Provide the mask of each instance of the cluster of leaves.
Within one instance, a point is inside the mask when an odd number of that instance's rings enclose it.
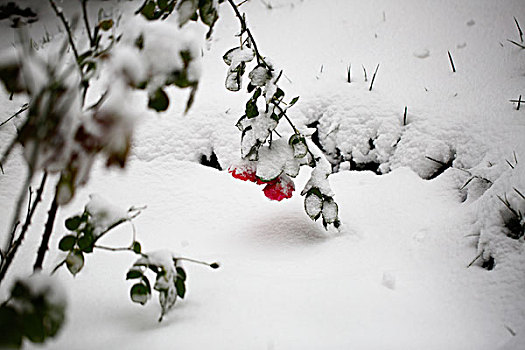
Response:
[[[127,280],[139,280],[131,287],[130,296],[132,301],[144,305],[151,297],[152,289],[146,273],[149,270],[156,274],[155,283],[152,288],[159,292],[159,303],[161,307],[160,323],[164,316],[174,305],[177,297],[184,298],[186,291],[186,273],[180,264],[181,260],[185,260],[209,266],[215,269],[220,266],[216,263],[210,264],[191,259],[178,257],[168,251],[158,251],[147,253],[142,252],[141,245],[136,239],[134,230],[132,243],[126,247],[109,247],[97,245],[97,241],[117,226],[136,217],[140,211],[131,216],[108,218],[108,213],[116,210],[99,204],[110,205],[100,197],[92,195],[91,200],[82,214],[73,216],[65,220],[65,226],[69,232],[60,241],[58,246],[60,250],[68,253],[65,259],[57,266],[55,270],[65,264],[70,273],[74,276],[81,271],[84,266],[84,255],[93,252],[95,248],[111,251],[127,251],[140,256],[125,275]],[[130,213],[139,210],[132,207],[127,211]],[[92,204],[94,200],[97,204]]]
[[[168,252],[161,252],[168,255],[167,263],[164,261],[159,262],[158,259],[153,259],[149,256],[145,254],[135,262],[126,275],[126,279],[138,279],[139,281],[132,286],[130,290],[130,297],[133,302],[145,305],[151,297],[151,285],[145,273],[149,270],[156,274],[154,289],[159,292],[159,303],[161,307],[161,314],[158,322],[163,320],[164,315],[173,307],[178,296],[183,299],[186,293],[186,273],[180,264],[178,259]]]
[[[234,9],[241,24],[241,45],[228,50],[222,58],[228,67],[225,85],[227,89],[234,92],[242,90],[242,79],[246,71],[247,65],[255,59],[257,64],[248,74],[247,91],[252,94],[246,104],[244,113],[238,121],[237,126],[241,133],[241,157],[246,161],[251,162],[249,166],[235,167],[229,171],[234,175],[258,183],[266,183],[265,194],[268,198],[278,200],[290,197],[294,187],[292,178],[297,176],[302,165],[307,165],[314,168],[311,181],[318,185],[308,185],[301,194],[306,195],[305,202],[306,213],[315,221],[322,216],[325,229],[329,223],[339,227],[337,204],[333,199],[333,195],[327,180],[328,175],[322,171],[315,171],[324,160],[314,156],[305,137],[295,126],[287,115],[287,111],[298,102],[298,96],[285,103],[285,93],[278,85],[283,71],[277,72],[269,58],[261,56],[251,33],[246,24],[245,16],[240,14],[237,8]],[[293,132],[286,142],[276,130],[282,119],[287,121]],[[254,168],[255,180],[251,179]],[[273,134],[280,138],[274,141]]]
[[[84,254],[91,254],[96,246],[96,242],[109,231],[122,223],[131,219],[129,218],[121,218],[116,221],[100,232],[96,229],[97,224],[93,216],[86,207],[82,214],[73,216],[65,220],[65,226],[70,232],[61,239],[58,246],[59,250],[63,251],[68,253],[64,261],[70,273],[74,276],[81,271],[85,263]],[[137,241],[133,240],[129,249],[137,254],[141,254],[141,244]]]
[[[209,31],[205,37],[210,38],[212,34],[213,27],[218,19],[218,12],[213,0],[145,0],[140,8],[135,12],[141,14],[149,20],[167,19],[176,9],[178,16],[179,25],[182,26],[190,20],[196,21],[200,18],[203,23],[209,27]],[[225,0],[219,0],[218,3],[221,3]]]
[[[42,280],[46,276],[38,275],[34,275],[27,279],[21,279],[16,282],[12,288],[9,300],[4,303],[0,307],[0,346],[2,348],[17,348],[21,347],[23,338],[26,338],[32,342],[39,343],[43,342],[48,338],[54,337],[60,329],[64,322],[66,304],[64,299],[57,297],[55,287],[51,282]],[[35,286],[35,279],[39,280]]]
[[[505,206],[507,210],[503,216],[506,228],[508,229],[508,237],[515,239],[519,239],[525,236],[525,211],[521,210],[519,205],[513,205],[505,195],[504,197],[498,196],[498,198]],[[522,201],[521,206],[525,205],[525,195],[521,193],[518,189],[514,188],[514,191]]]

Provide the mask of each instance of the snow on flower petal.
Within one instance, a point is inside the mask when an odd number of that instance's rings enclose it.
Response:
[[[294,183],[292,179],[285,175],[282,175],[275,180],[267,184],[263,190],[265,196],[271,200],[281,201],[286,198],[291,198],[292,194],[295,189]]]

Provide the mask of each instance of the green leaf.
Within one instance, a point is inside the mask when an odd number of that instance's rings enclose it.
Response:
[[[198,0],[179,0],[177,10],[179,15],[178,20],[179,18],[179,25],[182,26],[195,15],[198,8]]]
[[[139,304],[144,305],[146,304],[149,298],[149,294],[146,285],[145,285],[141,283],[136,283],[138,284],[133,285],[130,291],[130,296],[132,301]]]
[[[67,235],[61,239],[59,243],[58,248],[63,251],[68,251],[72,250],[76,241],[77,237],[73,235]]]
[[[134,241],[136,242],[133,242],[133,246],[132,247],[133,251],[137,254],[140,254],[141,252],[141,246],[139,242],[138,241]]]
[[[293,98],[291,102],[290,102],[288,107],[290,107],[294,105],[299,99],[299,96],[298,96],[294,98]]]
[[[151,20],[155,19],[155,15],[156,5],[154,1],[150,0],[149,0],[142,9],[141,14],[146,18],[149,20]]]
[[[149,96],[149,98],[148,107],[155,110],[155,111],[160,112],[167,110],[167,109],[169,105],[169,99],[167,95],[162,88],[160,88],[155,91],[153,95]]]
[[[177,277],[183,280],[184,281],[186,280],[187,276],[184,269],[181,267],[176,267]]]
[[[228,50],[223,56],[223,61],[229,66],[230,66],[232,62],[232,58],[234,53],[236,50],[240,50],[240,47],[235,47],[233,48]]]
[[[93,250],[94,239],[91,233],[86,233],[79,238],[78,243],[79,249],[87,253],[91,253]]]
[[[157,0],[157,4],[160,9],[164,11],[165,10],[167,9],[168,5],[168,0]]]
[[[20,317],[13,307],[5,305],[0,307],[0,329],[2,330],[0,333],[0,348],[20,348],[22,343],[23,332]]]
[[[67,218],[65,222],[65,226],[68,230],[72,231],[75,231],[80,225],[82,222],[82,217],[78,216],[74,216],[74,217]]]
[[[71,274],[74,276],[79,272],[80,272],[84,265],[84,257],[82,252],[78,250],[73,250],[75,251],[70,251],[66,258],[66,265]]]
[[[177,291],[177,295],[182,298],[184,298],[186,291],[185,283],[184,280],[178,278],[175,282],[175,286]]]
[[[141,278],[143,277],[143,273],[140,269],[132,268],[127,272],[126,276],[126,280],[133,279]]]
[[[211,28],[213,27],[218,18],[218,14],[214,6],[213,5],[213,0],[199,0],[199,14],[202,21],[204,23],[210,27]]]
[[[111,29],[113,27],[114,23],[113,19],[108,19],[106,20],[100,21],[98,25],[103,31],[107,31]]]
[[[46,332],[44,327],[43,318],[38,316],[44,316],[37,313],[24,313],[22,316],[22,321],[24,334],[31,342],[36,343],[43,343],[46,338]],[[36,310],[41,312],[44,310]]]
[[[278,100],[282,98],[285,94],[283,90],[279,88],[277,88],[277,90],[273,96],[273,99]]]
[[[251,99],[246,103],[246,107],[245,111],[246,117],[250,119],[251,118],[257,117],[259,114],[259,113],[256,101],[254,101]]]

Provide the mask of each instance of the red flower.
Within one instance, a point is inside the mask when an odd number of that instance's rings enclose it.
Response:
[[[263,190],[265,196],[271,200],[281,201],[283,199],[292,197],[292,194],[295,189],[294,183],[291,179],[286,176],[280,176],[272,181],[268,183]]]
[[[255,182],[257,181],[256,174],[256,170],[254,167],[246,166],[242,166],[244,167],[234,168],[230,167],[228,171],[229,172],[231,173],[233,177],[244,181],[248,181]]]
[[[286,198],[291,198],[292,194],[295,189],[294,183],[287,175],[282,175],[268,182],[264,182],[256,176],[256,168],[253,166],[242,166],[240,167],[230,167],[228,170],[232,175],[235,178],[245,181],[253,182],[259,185],[265,185],[263,191],[266,197],[272,200],[280,201]]]

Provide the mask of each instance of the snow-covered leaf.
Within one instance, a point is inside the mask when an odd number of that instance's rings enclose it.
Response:
[[[178,2],[177,11],[179,16],[178,19],[179,25],[182,26],[190,20],[195,15],[198,8],[199,1],[197,0],[181,0]]]
[[[132,301],[136,303],[138,303],[142,305],[145,305],[149,299],[150,295],[146,286],[147,285],[145,285],[141,283],[136,283],[138,284],[133,285],[130,291],[130,296]]]
[[[327,224],[331,224],[335,223],[338,218],[338,206],[334,200],[330,197],[331,198],[326,198],[323,202],[322,211],[323,219]]]
[[[271,77],[271,72],[269,72],[267,68],[263,65],[258,65],[250,72],[248,76],[250,80],[250,83],[254,86],[264,86],[268,81]]]
[[[306,195],[304,205],[305,203],[305,210],[307,214],[312,220],[316,220],[318,219],[323,207],[323,201],[319,194],[313,191],[311,191]]]

